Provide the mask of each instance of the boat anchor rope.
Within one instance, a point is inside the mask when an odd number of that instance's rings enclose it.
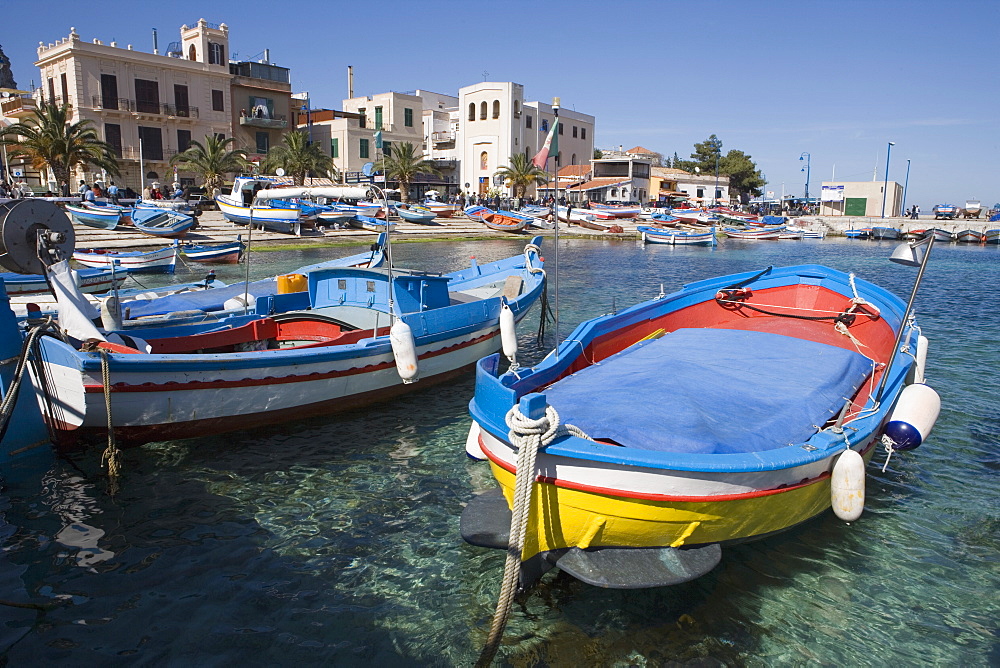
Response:
[[[32,352],[36,346],[37,339],[46,331],[54,328],[53,318],[49,316],[44,322],[32,328],[30,332],[23,342],[20,353],[16,358],[0,361],[0,363],[5,364],[16,360],[16,365],[10,386],[0,405],[0,440],[2,440],[6,432],[16,404],[22,382],[26,374],[29,360]]]
[[[508,436],[511,444],[518,449],[511,523],[502,584],[488,639],[476,664],[480,668],[488,666],[496,653],[509,617],[519,577],[535,476],[535,461],[538,450],[547,445],[560,436],[571,435],[590,440],[594,440],[575,425],[561,424],[557,411],[551,405],[546,405],[544,415],[536,420],[524,415],[516,403],[505,416],[505,421],[510,430]]]
[[[117,479],[121,472],[120,450],[117,446],[115,438],[110,395],[111,391],[110,382],[109,352],[104,349],[98,349],[101,359],[101,366],[103,387],[108,425],[108,444],[102,456],[102,464],[106,464],[113,491],[117,485]]]

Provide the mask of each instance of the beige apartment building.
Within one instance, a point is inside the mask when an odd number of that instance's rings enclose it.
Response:
[[[124,49],[114,42],[107,44],[98,39],[86,42],[72,29],[67,37],[38,48],[38,65],[42,78],[40,97],[45,101],[70,105],[72,122],[86,119],[92,121],[100,134],[119,153],[122,174],[117,183],[138,190],[146,183],[157,181],[169,185],[176,174],[168,162],[173,155],[187,148],[191,140],[203,141],[208,134],[228,136],[232,133],[233,119],[228,26],[209,24],[202,18],[195,26],[181,26],[180,41],[169,44],[165,54],[136,51],[130,43]],[[89,182],[103,178],[103,174],[88,172],[74,176]],[[194,184],[194,177],[182,172],[176,175],[182,184]]]
[[[261,62],[244,61],[228,63],[231,76],[231,106],[233,135],[236,139],[236,146],[247,151],[249,160],[257,162],[262,159],[271,147],[280,142],[283,134],[294,127],[293,110],[299,106],[293,103],[289,69],[271,64],[266,50],[265,57]]]

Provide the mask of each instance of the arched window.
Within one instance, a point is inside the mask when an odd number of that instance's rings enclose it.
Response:
[[[191,44],[189,48],[189,58],[187,58],[191,61],[196,61],[196,48],[194,44]]]
[[[499,100],[494,100],[493,105],[493,110],[492,119],[499,119],[500,115],[500,104]]]
[[[480,171],[488,171],[488,155],[486,151],[483,151],[480,155]],[[485,101],[483,104],[485,105]]]
[[[610,196],[613,197],[617,197],[618,192],[616,187],[611,190]]]
[[[576,154],[572,154],[571,163],[571,165],[576,165],[577,163],[577,156]]]
[[[470,122],[475,120],[476,111],[476,107],[475,103],[470,103],[469,108],[468,119]]]
[[[486,120],[488,111],[488,105],[486,101],[482,101],[480,108],[480,120]]]

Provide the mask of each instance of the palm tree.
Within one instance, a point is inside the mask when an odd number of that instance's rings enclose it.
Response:
[[[10,126],[0,132],[0,143],[13,147],[8,152],[9,157],[24,157],[36,169],[48,168],[59,185],[68,185],[72,171],[76,168],[94,165],[115,176],[120,174],[115,147],[101,140],[91,121],[86,120],[70,123],[68,105],[42,104],[34,113],[34,117]]]
[[[302,186],[308,173],[323,174],[336,173],[331,157],[322,152],[318,144],[309,143],[307,134],[302,131],[293,131],[284,135],[282,144],[272,147],[267,154],[261,165],[263,171],[271,173],[279,167],[284,169],[287,174],[291,175],[296,186]]]
[[[249,168],[245,150],[239,149],[230,150],[229,146],[235,142],[235,138],[223,138],[218,135],[206,135],[204,144],[191,140],[189,148],[171,157],[170,164],[198,174],[203,178],[206,192],[211,195],[217,188],[221,188],[225,174],[241,172]]]
[[[495,176],[500,176],[509,181],[512,188],[512,193],[515,198],[523,197],[529,186],[545,184],[548,180],[548,174],[532,163],[528,156],[522,153],[515,153],[511,157],[509,166],[502,167],[495,172]]]
[[[428,174],[439,175],[438,171],[430,161],[424,160],[422,153],[417,153],[413,144],[409,142],[404,142],[397,145],[393,145],[391,154],[383,156],[375,165],[374,169],[385,174],[387,180],[396,180],[399,185],[401,200],[404,204],[409,201],[409,186],[418,174]]]

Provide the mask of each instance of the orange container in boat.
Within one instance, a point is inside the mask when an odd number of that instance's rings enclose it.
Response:
[[[277,278],[277,294],[285,294],[297,292],[301,292],[307,290],[307,279],[305,275],[292,273],[294,274],[280,275]]]

